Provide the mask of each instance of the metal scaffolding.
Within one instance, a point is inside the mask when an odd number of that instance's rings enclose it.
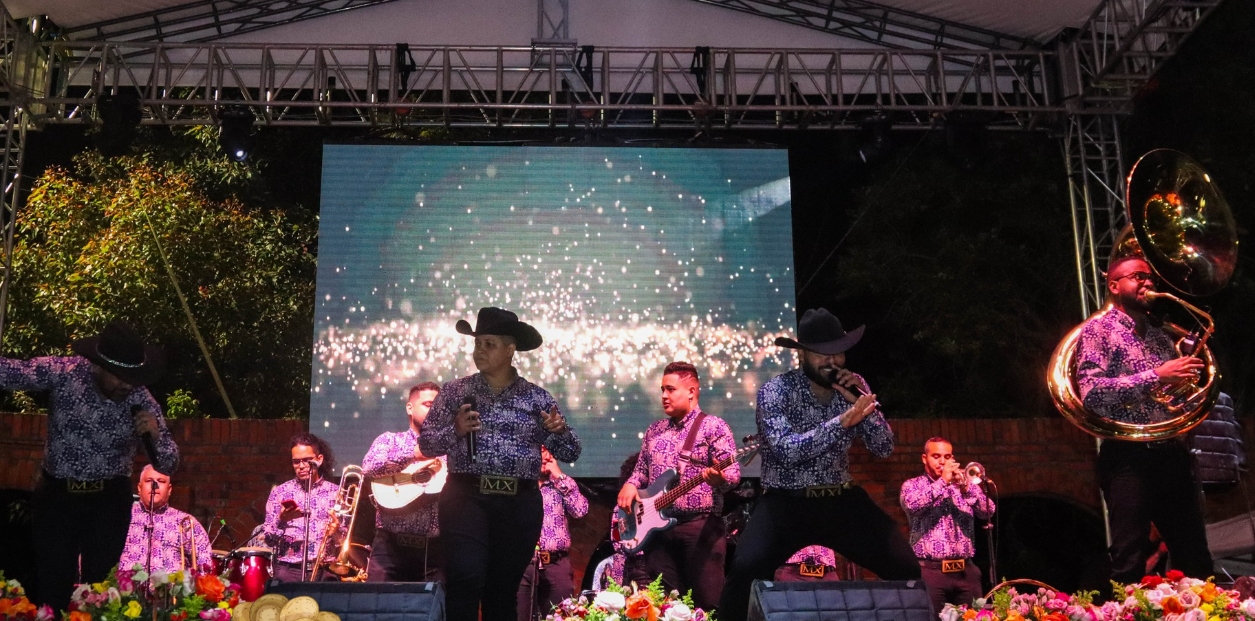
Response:
[[[811,130],[856,128],[872,112],[887,116],[896,128],[928,128],[956,110],[983,112],[994,129],[1029,130],[1066,121],[1063,144],[1073,220],[1081,310],[1087,316],[1102,303],[1101,267],[1124,220],[1124,172],[1118,124],[1138,91],[1222,0],[1104,0],[1082,28],[1045,50],[1025,39],[859,0],[693,0],[881,46],[864,50],[578,47],[570,37],[567,0],[538,0],[538,39],[533,46],[284,45],[197,43],[394,0],[206,0],[72,29],[67,39],[37,43],[4,12],[0,30],[0,112],[5,134],[3,214],[4,278],[0,295],[0,340],[3,332],[14,217],[21,203],[21,164],[26,130],[48,123],[94,123],[97,96],[129,91],[140,96],[146,124],[180,125],[213,124],[225,106],[247,105],[266,126],[393,126]]]
[[[641,48],[409,47],[399,56],[397,46],[99,43],[58,41],[41,44],[52,64],[40,88],[48,93],[43,123],[79,123],[91,119],[97,96],[129,89],[140,96],[148,124],[213,124],[216,110],[229,104],[252,107],[263,125],[285,125],[542,127],[577,126],[656,128],[692,128],[695,124],[727,128],[806,129],[857,127],[865,115],[878,110],[891,115],[900,127],[930,127],[938,116],[957,109],[988,111],[993,127],[1031,128],[1043,114],[1061,115],[1065,110],[1051,90],[1052,54],[1046,51],[705,49]]]

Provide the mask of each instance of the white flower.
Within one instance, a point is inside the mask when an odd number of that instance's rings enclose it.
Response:
[[[664,616],[665,621],[689,621],[693,618],[693,614],[690,608],[685,604],[677,602],[668,608]]]
[[[1153,604],[1158,605],[1160,601],[1165,595],[1165,593],[1157,589],[1149,589],[1144,592],[1146,598]]]
[[[1188,589],[1182,591],[1178,596],[1181,604],[1186,608],[1195,608],[1202,604],[1199,595]]]
[[[106,594],[111,602],[121,602],[121,595],[117,588],[113,587],[107,588]]]
[[[626,604],[624,595],[620,593],[609,591],[602,591],[596,594],[595,604],[599,605],[608,610],[613,611],[617,611],[623,609]]]
[[[959,609],[952,604],[947,603],[943,608],[939,615],[941,621],[958,621],[961,617],[961,613]]]
[[[82,601],[86,596],[92,592],[90,584],[80,584],[74,591],[72,595],[72,600],[77,601]]]
[[[163,570],[157,570],[151,573],[151,582],[156,585],[163,585],[169,583],[169,574]]]
[[[617,614],[613,614],[608,615],[605,617],[605,621],[620,621],[620,616]]]
[[[1241,602],[1240,607],[1241,611],[1248,617],[1255,618],[1255,599],[1246,599]]]

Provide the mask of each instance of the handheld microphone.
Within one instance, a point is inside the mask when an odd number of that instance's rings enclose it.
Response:
[[[468,458],[471,463],[477,462],[476,447],[476,440],[477,432],[471,431],[466,434],[466,442]],[[467,395],[463,401],[463,405],[469,405],[471,410],[475,410],[476,406],[476,399],[474,395]]]
[[[154,439],[151,432],[146,432],[140,435],[144,449],[150,463],[155,467],[158,463],[157,458],[157,452]],[[134,421],[138,414],[145,412],[143,406],[137,404],[131,407],[131,415]]]

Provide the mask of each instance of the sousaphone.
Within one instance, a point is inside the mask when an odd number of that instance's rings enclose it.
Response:
[[[1108,265],[1131,254],[1144,258],[1163,283],[1187,296],[1206,296],[1222,290],[1234,274],[1237,258],[1237,231],[1230,207],[1205,170],[1198,163],[1179,151],[1160,149],[1149,152],[1140,158],[1128,176],[1126,199],[1129,222],[1114,244]],[[1072,330],[1053,351],[1046,382],[1057,409],[1075,425],[1099,438],[1149,442],[1166,439],[1188,432],[1207,417],[1219,392],[1220,371],[1206,342],[1214,332],[1214,323],[1208,313],[1170,293],[1148,293],[1147,299],[1166,299],[1176,303],[1191,314],[1200,326],[1192,330],[1166,321],[1163,328],[1176,339],[1177,353],[1199,357],[1206,366],[1197,379],[1156,388],[1151,397],[1164,404],[1171,418],[1145,425],[1111,420],[1084,407],[1076,382],[1076,349],[1083,323]],[[1110,303],[1093,316],[1111,311]]]

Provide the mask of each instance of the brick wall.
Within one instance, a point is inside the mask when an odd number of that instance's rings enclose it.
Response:
[[[1059,417],[1051,418],[983,420],[893,420],[898,448],[887,460],[875,460],[859,445],[851,453],[852,474],[886,510],[905,526],[905,518],[898,505],[897,493],[902,482],[921,473],[920,455],[924,441],[938,434],[953,441],[960,462],[980,461],[999,485],[1003,495],[1033,493],[1065,497],[1097,511],[1099,498],[1093,472],[1094,440]],[[214,420],[170,421],[171,428],[182,454],[182,464],[176,476],[172,504],[206,521],[214,514],[227,520],[231,531],[241,542],[264,517],[264,504],[271,487],[292,477],[286,438],[306,427],[304,421]],[[39,469],[47,418],[0,413],[0,488],[32,488]],[[607,531],[611,498],[593,499],[589,516],[574,525],[573,564],[580,572],[590,553]],[[361,460],[340,455],[345,463]]]

